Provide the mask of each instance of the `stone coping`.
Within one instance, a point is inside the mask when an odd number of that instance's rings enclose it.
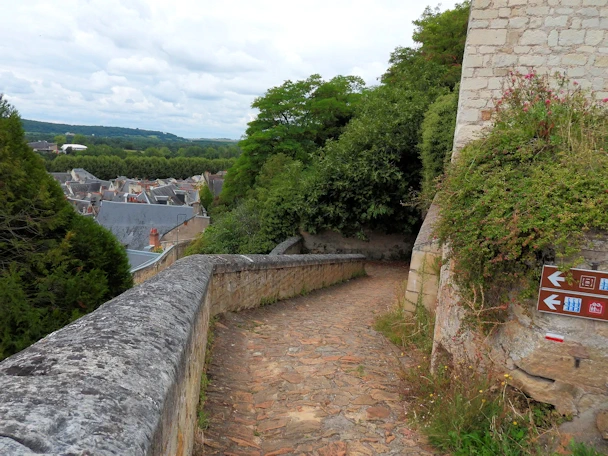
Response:
[[[292,247],[296,246],[299,243],[303,243],[303,238],[300,236],[294,236],[287,239],[276,246],[276,247],[268,254],[272,256],[279,255],[285,255],[285,252]]]
[[[180,400],[178,386],[190,360],[196,323],[208,302],[207,293],[213,274],[258,269],[288,268],[311,265],[362,262],[365,257],[361,255],[195,255],[182,259],[144,283],[129,290],[92,312],[0,363],[0,454],[21,455],[41,454],[54,455],[133,455],[166,454],[168,437],[167,423]]]

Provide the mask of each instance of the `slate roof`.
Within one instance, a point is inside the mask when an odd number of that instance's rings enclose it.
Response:
[[[68,181],[72,179],[72,177],[70,173],[50,173],[54,179],[55,179],[62,184],[64,184]]]
[[[145,251],[127,249],[126,251],[129,263],[131,267],[130,270],[132,272],[141,266],[145,266],[149,263],[155,262],[161,255],[160,253],[156,253]]]
[[[96,221],[112,231],[122,245],[129,249],[142,250],[149,245],[149,233],[152,228],[156,228],[161,236],[175,227],[194,216],[194,208],[187,206],[177,206],[150,204],[127,203],[108,201],[102,201],[100,210]]]

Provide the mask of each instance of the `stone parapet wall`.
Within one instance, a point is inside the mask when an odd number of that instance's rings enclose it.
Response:
[[[354,237],[344,237],[339,233],[327,230],[314,234],[303,232],[301,234],[304,240],[304,251],[308,253],[319,254],[362,254],[371,260],[409,260],[414,242],[414,236],[401,234],[387,234],[370,230],[363,231],[367,239],[361,239]]]
[[[360,255],[296,255],[292,256],[236,255],[194,255],[181,260],[144,283],[124,293],[93,312],[0,363],[0,454],[23,456],[33,454],[60,455],[190,455],[192,448],[201,375],[204,363],[209,318],[215,313],[253,307],[343,281],[364,273],[364,257]]]
[[[134,284],[138,285],[148,280],[157,274],[171,266],[171,265],[184,256],[185,252],[191,241],[180,242],[180,244],[171,246],[159,257],[152,263],[136,269],[132,272]]]
[[[302,253],[303,245],[303,238],[300,236],[293,236],[282,242],[275,247],[269,254],[270,256],[279,255],[294,254],[298,254]]]
[[[477,136],[483,127],[489,125],[494,100],[501,97],[504,77],[512,70],[523,72],[533,70],[541,74],[551,74],[559,72],[577,81],[582,87],[593,89],[599,98],[608,98],[608,0],[473,0],[464,57],[454,146],[457,151]]]

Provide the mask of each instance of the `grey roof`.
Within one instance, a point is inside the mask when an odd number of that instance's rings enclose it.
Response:
[[[70,173],[50,173],[54,179],[55,179],[62,184],[64,184],[68,181],[72,179],[72,177]]]
[[[90,182],[84,183],[70,182],[67,184],[73,194],[82,193],[99,192],[101,188],[101,182],[97,181],[98,182]]]
[[[84,169],[80,168],[74,168],[72,171],[72,176],[76,179],[81,182],[93,181],[97,181],[101,180],[99,179]]]
[[[35,150],[42,150],[40,151],[49,150],[56,150],[57,148],[57,144],[55,143],[50,143],[46,141],[35,141],[37,142],[32,142],[28,143],[28,146]]]
[[[175,187],[172,183],[168,185],[152,188],[150,190],[151,197],[157,201],[155,202],[161,201],[166,199],[160,197],[166,197],[175,205],[182,205],[186,203],[176,196]]]
[[[145,251],[138,250],[126,249],[128,260],[131,267],[130,271],[133,272],[133,270],[142,266],[145,266],[149,263],[154,263],[161,255],[160,253],[156,253]]]
[[[172,206],[152,204],[125,203],[109,201],[102,201],[100,211],[97,218],[98,223],[112,231],[118,239],[121,244],[130,249],[141,250],[149,245],[149,233],[152,228],[156,228],[161,236],[175,227],[194,216],[194,209],[189,206]]]

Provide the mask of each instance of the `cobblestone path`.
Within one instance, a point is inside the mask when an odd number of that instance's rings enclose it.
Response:
[[[383,312],[394,303],[397,289],[407,277],[407,265],[372,263],[366,267],[369,276],[257,309],[224,315],[215,326],[216,339],[209,374],[211,381],[206,408],[210,416],[210,427],[205,433],[205,446],[198,444],[195,455],[317,455],[321,456],[358,455],[432,455],[432,451],[423,445],[418,435],[405,424],[406,405],[399,399],[404,387],[398,375],[401,367],[409,360],[400,351],[372,328],[375,315]]]

